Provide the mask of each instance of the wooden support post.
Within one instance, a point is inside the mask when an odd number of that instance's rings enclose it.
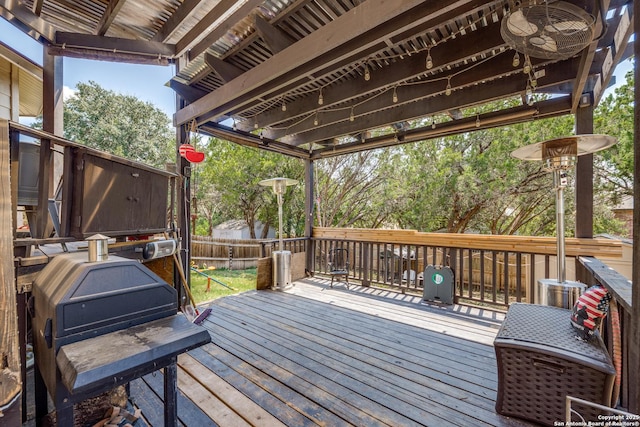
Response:
[[[20,411],[15,411],[16,406],[21,407],[20,397],[22,389],[20,367],[15,279],[13,258],[12,201],[11,203],[9,126],[7,120],[0,120],[0,194],[4,194],[0,201],[0,222],[2,229],[0,233],[0,342],[0,414],[5,411],[10,411],[17,416],[13,420],[2,420],[10,425],[14,421],[19,425],[21,421]]]
[[[582,238],[593,238],[593,154],[578,156],[576,171],[576,214],[575,237]],[[576,134],[589,134],[593,133],[593,105],[578,107],[576,114]]]
[[[177,357],[174,356],[171,363],[165,367],[164,372],[164,425],[168,427],[177,427],[178,423],[177,404]]]
[[[191,188],[190,184],[191,168],[191,164],[184,158],[179,155],[179,149],[180,145],[187,142],[187,133],[184,126],[180,126],[176,128],[176,162],[179,176],[178,180],[177,203],[177,226],[180,232],[181,241],[180,258],[182,265],[183,271],[190,272],[191,251],[191,229],[190,225],[191,209]],[[175,265],[174,272],[174,282],[178,294],[179,306],[182,306],[187,297],[184,293],[182,287],[178,285],[181,281],[178,268]],[[179,110],[185,106],[185,101],[178,95],[176,108]],[[190,274],[186,274],[187,287],[190,287]]]
[[[314,166],[313,161],[309,159],[305,159],[305,232],[304,236],[309,239],[311,238],[313,229],[314,191]],[[314,272],[315,258],[315,246],[313,240],[307,240],[305,267],[306,271],[312,274]]]
[[[640,413],[640,370],[636,368],[640,365],[640,262],[634,262],[632,273],[632,310],[630,322],[626,324],[629,330],[625,333],[629,334],[629,360],[627,364],[629,371],[629,411],[636,414]],[[640,97],[640,67],[636,59],[634,66],[634,146],[634,181],[633,234],[633,260],[640,260],[640,107],[639,103]],[[633,18],[635,28],[640,28],[640,1],[633,1]],[[634,43],[634,53],[636,58],[640,58],[640,43]]]

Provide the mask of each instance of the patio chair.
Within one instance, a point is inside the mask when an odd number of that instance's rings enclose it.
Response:
[[[334,248],[329,251],[328,272],[331,276],[331,287],[333,287],[334,277],[344,276],[346,284],[347,289],[349,289],[348,274],[349,276],[349,253],[348,249],[340,248]]]

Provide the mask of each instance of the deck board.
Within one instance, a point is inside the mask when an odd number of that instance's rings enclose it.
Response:
[[[298,282],[289,292],[253,291],[216,300],[210,306],[212,312],[202,325],[211,332],[212,343],[178,358],[178,380],[183,398],[188,400],[189,408],[178,407],[180,419],[185,425],[328,426],[439,426],[444,425],[473,426],[527,426],[524,422],[498,415],[494,410],[497,382],[495,355],[492,344],[505,313],[481,308],[458,306],[445,307],[423,303],[419,297],[370,288],[354,287],[348,290],[339,284],[330,289],[328,280],[312,278]],[[180,415],[187,410],[199,412],[199,424],[192,424]],[[206,416],[212,424],[201,424]]]

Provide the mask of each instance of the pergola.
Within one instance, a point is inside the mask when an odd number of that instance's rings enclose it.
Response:
[[[0,15],[47,46],[44,57],[44,131],[62,135],[62,56],[111,61],[175,66],[175,76],[168,83],[179,96],[174,118],[179,144],[186,140],[187,131],[195,125],[202,132],[237,143],[303,159],[306,165],[307,236],[311,236],[313,200],[313,161],[320,159],[443,136],[567,114],[576,114],[576,133],[593,133],[593,110],[610,84],[616,64],[634,54],[634,44],[629,43],[640,16],[638,3],[625,0],[569,1],[594,18],[592,40],[584,49],[565,58],[545,59],[518,54],[504,39],[501,30],[503,17],[521,3],[512,1],[356,0],[97,0],[78,2],[58,0],[0,0]],[[593,237],[593,157],[581,155],[577,169],[577,237]],[[520,106],[478,114],[470,112],[469,108],[508,98],[520,98]],[[634,266],[633,319],[640,319],[640,266]],[[640,241],[640,192],[635,192],[634,241]],[[632,332],[632,358],[640,366],[640,326]],[[180,213],[180,223],[188,230],[189,211]],[[640,398],[635,394],[631,411],[638,412]],[[182,158],[179,173],[186,174],[188,163]],[[640,77],[636,68],[636,98],[640,87]],[[183,188],[180,197],[189,199],[189,187]],[[640,250],[634,245],[634,259],[640,259]],[[636,142],[636,155],[640,155],[640,142]]]

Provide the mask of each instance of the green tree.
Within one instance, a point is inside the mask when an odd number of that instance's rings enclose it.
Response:
[[[175,161],[175,132],[167,115],[161,110],[149,103],[141,101],[133,96],[120,94],[103,88],[92,80],[87,83],[77,83],[75,94],[64,102],[64,134],[65,138],[85,144],[91,147],[133,160],[161,168],[169,161]]]
[[[216,199],[210,203],[220,208],[216,219],[220,221],[241,218],[251,225],[258,219],[262,221],[267,231],[269,226],[277,227],[277,201],[271,189],[259,185],[260,180],[280,176],[299,180],[301,185],[290,187],[284,197],[283,216],[283,226],[286,236],[295,234],[300,235],[304,229],[304,192],[302,183],[304,178],[304,166],[301,160],[287,157],[213,138],[206,149],[207,154],[199,179],[200,185],[210,189],[208,197]],[[252,238],[267,236],[255,236],[253,228],[251,227]]]
[[[604,99],[595,111],[594,128],[596,133],[601,133],[616,137],[618,141],[616,145],[599,153],[595,158],[598,188],[608,194],[611,202],[618,204],[623,196],[633,196],[633,166],[634,158],[633,154],[634,132],[634,85],[633,70],[625,75],[625,83]]]

